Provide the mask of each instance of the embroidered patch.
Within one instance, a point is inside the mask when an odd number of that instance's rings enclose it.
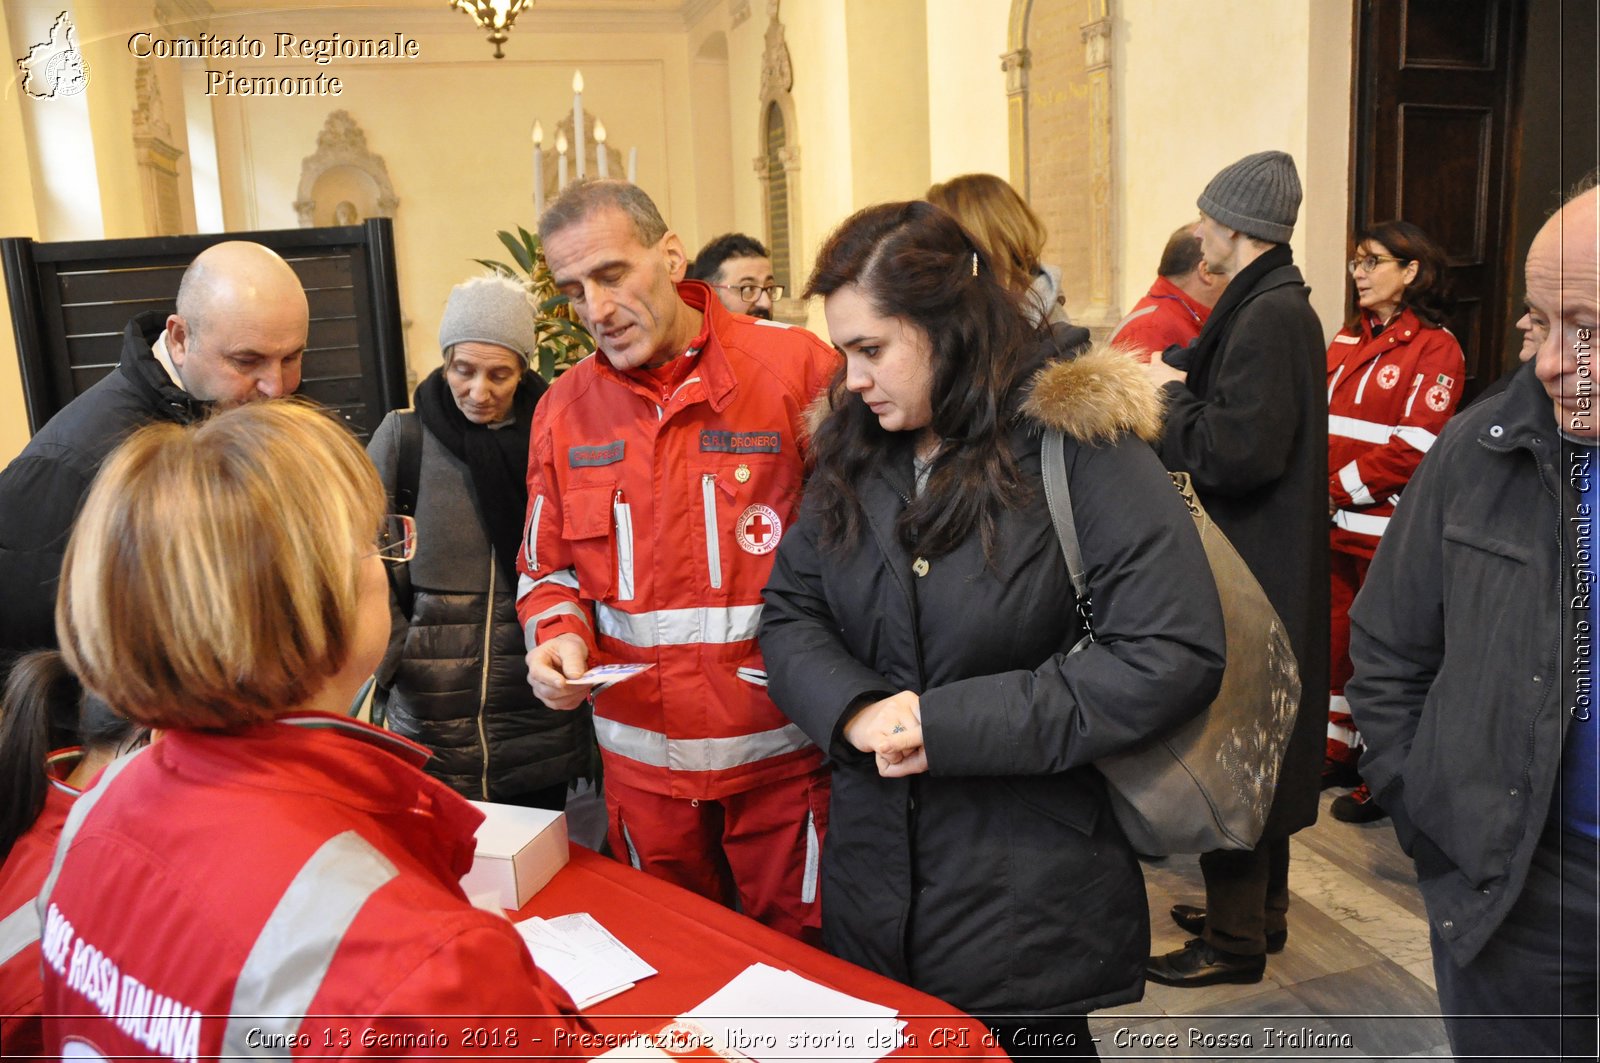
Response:
[[[1392,389],[1397,384],[1400,377],[1400,369],[1394,365],[1386,365],[1378,372],[1377,382],[1383,389]]]
[[[569,466],[574,468],[604,466],[622,461],[625,453],[625,440],[618,440],[607,444],[569,447]]]
[[[749,453],[781,453],[781,432],[777,430],[760,430],[741,432],[721,430],[703,430],[700,434],[700,451],[738,454]]]
[[[735,527],[735,537],[740,548],[754,555],[762,555],[770,552],[777,547],[782,531],[781,521],[775,511],[766,505],[756,504],[747,508],[740,516]]]
[[[1452,377],[1444,374],[1439,374],[1436,379],[1436,383],[1448,389],[1453,389],[1455,382]]]
[[[1451,393],[1449,389],[1440,385],[1436,385],[1428,389],[1425,395],[1425,400],[1430,409],[1436,412],[1442,412],[1448,407]]]

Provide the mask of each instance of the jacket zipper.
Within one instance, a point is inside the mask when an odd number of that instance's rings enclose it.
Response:
[[[495,590],[497,575],[495,554],[492,548],[489,552],[489,578],[480,681],[480,701],[477,714],[477,728],[482,756],[481,788],[484,802],[489,800],[488,774],[489,770],[489,756],[485,717],[490,670],[495,598]]]
[[[914,907],[916,886],[919,875],[915,854],[914,843],[919,817],[922,775],[916,774],[908,778],[909,791],[906,828],[908,841],[907,849],[910,860],[910,885],[912,892],[908,903]],[[911,637],[917,671],[919,691],[926,691],[927,681],[920,631],[919,602],[915,581],[918,577],[912,573],[907,584],[911,616]],[[909,916],[902,922],[900,948],[902,957],[910,956],[909,935],[912,924]],[[896,493],[908,508],[911,504],[911,499],[897,487]]]
[[[717,531],[715,491],[717,478],[714,473],[703,473],[702,478],[703,510],[706,536],[707,559],[711,589],[720,589],[722,585],[722,576],[720,558],[720,546]]]
[[[635,597],[634,538],[631,517],[631,507],[625,502],[622,489],[615,491],[613,505],[617,536],[617,575],[618,581],[617,600],[631,600]]]

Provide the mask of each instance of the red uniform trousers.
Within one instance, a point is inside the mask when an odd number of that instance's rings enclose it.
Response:
[[[1366,577],[1372,558],[1342,551],[1336,548],[1329,552],[1331,622],[1330,627],[1330,698],[1326,758],[1354,768],[1364,747],[1342,691],[1354,672],[1350,656],[1350,629],[1349,610]]]
[[[608,837],[613,854],[641,870],[732,908],[776,930],[820,947],[819,865],[828,816],[829,773],[821,767],[805,775],[781,779],[717,799],[678,798],[627,785],[608,772],[604,787],[608,819]],[[794,815],[797,808],[807,808],[804,818]]]

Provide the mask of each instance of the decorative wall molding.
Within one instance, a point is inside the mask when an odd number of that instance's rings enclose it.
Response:
[[[318,135],[316,152],[304,158],[297,198],[293,205],[302,227],[335,224],[335,211],[343,204],[357,212],[348,224],[373,216],[392,217],[398,204],[384,158],[369,151],[365,134],[348,111],[341,109],[330,113]]]
[[[133,141],[146,226],[150,235],[175,235],[184,232],[177,163],[184,153],[172,143],[172,130],[165,116],[158,77],[151,59],[136,59],[134,75]]]
[[[803,323],[807,319],[803,302],[796,293],[806,257],[800,242],[800,192],[801,150],[795,140],[798,130],[793,93],[793,69],[779,12],[780,0],[767,0],[768,24],[765,37],[759,105],[758,141],[763,153],[754,159],[754,168],[761,183],[766,242],[771,253],[776,278],[789,292],[773,306],[774,318],[789,323]]]

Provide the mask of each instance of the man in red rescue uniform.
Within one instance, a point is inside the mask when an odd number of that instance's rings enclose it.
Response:
[[[1185,346],[1196,338],[1228,282],[1228,277],[1211,271],[1205,264],[1199,239],[1194,233],[1194,222],[1189,222],[1172,233],[1163,251],[1158,267],[1158,277],[1146,295],[1138,301],[1113,332],[1108,343],[1134,351],[1139,361],[1147,363],[1173,345]]]
[[[660,878],[729,905],[788,935],[815,940],[820,922],[816,876],[827,811],[827,784],[819,750],[769,700],[756,635],[773,552],[798,509],[804,465],[803,411],[838,369],[835,353],[807,331],[728,312],[707,285],[683,281],[688,255],[646,194],[624,181],[595,181],[570,186],[540,218],[540,236],[556,283],[597,341],[598,351],[556,380],[535,413],[528,468],[529,508],[520,566],[518,613],[526,631],[530,685],[551,709],[575,709],[594,691],[595,732],[603,757],[610,844],[614,855]],[[650,670],[604,689],[572,682],[593,666],[644,662]]]

